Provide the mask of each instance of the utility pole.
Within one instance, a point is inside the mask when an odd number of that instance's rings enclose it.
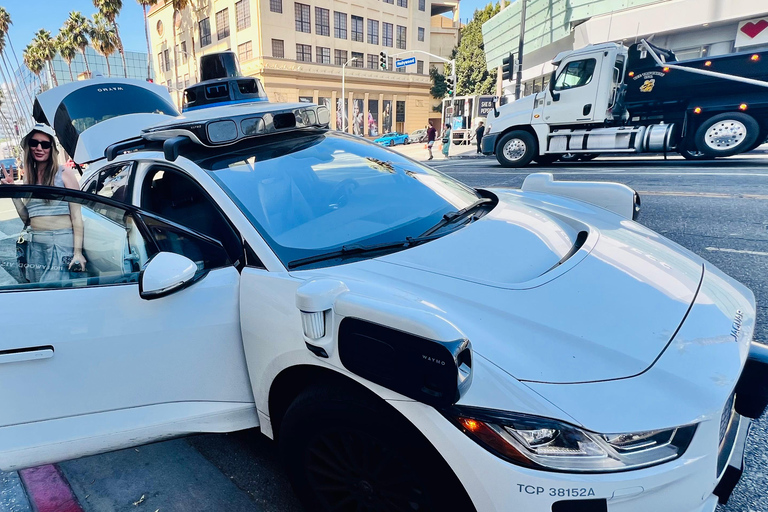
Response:
[[[524,42],[524,38],[526,18],[526,6],[527,0],[517,0],[522,2],[521,14],[520,31],[519,39],[518,62],[517,77],[515,91],[515,99],[519,100],[521,95],[522,73]]]

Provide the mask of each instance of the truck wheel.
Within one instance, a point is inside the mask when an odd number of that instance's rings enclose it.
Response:
[[[298,397],[288,409],[280,426],[279,447],[287,472],[295,491],[306,510],[325,512],[333,510],[407,510],[412,511],[475,510],[461,483],[432,445],[418,431],[413,425],[388,406],[361,394],[357,395],[344,387],[330,386],[307,390]]]
[[[502,137],[497,146],[496,153],[496,157],[500,164],[505,167],[523,167],[529,164],[538,152],[537,144],[535,138],[528,132],[521,130],[515,130],[508,133]]]
[[[557,154],[547,154],[543,155],[537,155],[532,158],[537,164],[542,165],[548,165],[553,163],[559,159],[561,155]]]
[[[697,149],[707,155],[714,156],[730,156],[745,151],[753,145],[757,139],[760,129],[754,118],[744,113],[736,112],[732,113],[725,113],[714,116],[703,123],[696,132],[695,141]]]

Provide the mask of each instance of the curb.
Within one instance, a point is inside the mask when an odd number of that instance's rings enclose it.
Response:
[[[18,471],[30,503],[35,512],[84,512],[68,483],[66,479],[56,465],[51,464]]]

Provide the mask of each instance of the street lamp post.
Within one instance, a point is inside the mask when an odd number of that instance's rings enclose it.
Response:
[[[342,128],[347,120],[346,114],[346,110],[345,105],[346,105],[345,88],[345,67],[354,61],[358,60],[357,56],[352,58],[345,62],[342,67],[342,100],[341,104],[342,114]]]

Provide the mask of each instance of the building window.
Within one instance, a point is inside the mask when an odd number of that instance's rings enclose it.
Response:
[[[330,48],[322,47],[316,47],[316,62],[323,64],[331,64],[331,59],[330,54],[331,56]]]
[[[393,57],[388,57],[387,70],[391,71],[392,70],[394,69],[394,61]]]
[[[246,61],[252,59],[252,42],[248,40],[248,42],[238,45],[238,58],[240,62]]]
[[[165,66],[164,53],[159,51],[158,56],[158,70],[161,71],[165,71]]]
[[[311,33],[310,6],[305,4],[295,3],[295,21],[296,31],[300,32]]]
[[[352,15],[351,18],[352,23],[351,30],[351,36],[352,41],[362,42],[364,41],[363,34],[364,27],[363,24],[363,19],[364,18]]]
[[[425,11],[425,8],[426,0],[419,0],[418,6],[418,10],[421,11]]]
[[[340,50],[336,49],[334,53],[334,57],[335,59],[334,63],[337,65],[342,66],[347,62],[347,51],[345,50]]]
[[[170,50],[166,49],[163,52],[164,59],[165,65],[165,71],[167,72],[171,70],[171,62],[169,56],[169,51]]]
[[[400,73],[405,73],[406,71],[406,66],[402,66],[396,69],[396,71]]]
[[[382,42],[383,45],[389,47],[393,47],[393,24],[385,22],[383,22],[382,25],[383,32],[382,37],[383,41]]]
[[[184,86],[185,88],[189,87],[190,83],[189,74],[185,74],[184,77]]]
[[[329,36],[330,34],[329,10],[324,8],[315,7],[316,27],[316,34],[323,36]]]
[[[376,20],[368,19],[368,43],[378,45],[379,43],[379,22]]]
[[[273,12],[277,13],[281,13],[283,12],[282,5],[282,0],[270,0],[270,11]]]
[[[417,38],[419,42],[424,42],[425,40],[425,29],[421,27],[418,27]]]
[[[334,11],[334,38],[347,39],[347,14],[342,12]]]
[[[312,62],[311,55],[311,45],[296,44],[296,52],[297,56],[296,60],[304,62]]]
[[[424,74],[424,61],[420,60],[417,60],[417,74]]]
[[[353,67],[362,68],[364,67],[364,59],[365,57],[363,53],[353,52],[351,54],[352,58],[356,59],[352,64]]]
[[[284,49],[284,41],[282,40],[272,39],[272,56],[276,58],[285,58]]]
[[[370,69],[374,69],[374,70],[378,69],[378,62],[379,56],[377,55],[368,54],[367,57],[367,67]]]
[[[199,37],[201,48],[211,44],[211,35],[210,22],[209,18],[205,18],[199,22]]]
[[[384,2],[390,4],[394,4],[394,0],[384,0]]]
[[[408,5],[407,0],[397,0],[397,5],[400,7],[406,7],[407,9]]]
[[[402,26],[397,26],[397,49],[406,49],[406,27]]]
[[[187,48],[186,41],[182,41],[180,45],[180,49],[179,51],[181,55],[182,64],[187,64],[188,58]]]
[[[235,3],[236,15],[236,25],[237,31],[250,27],[250,21],[249,0],[241,0]],[[282,6],[280,6],[280,10],[282,10]]]
[[[217,40],[220,40],[229,37],[230,33],[229,24],[228,12],[228,8],[226,8],[216,13]]]

